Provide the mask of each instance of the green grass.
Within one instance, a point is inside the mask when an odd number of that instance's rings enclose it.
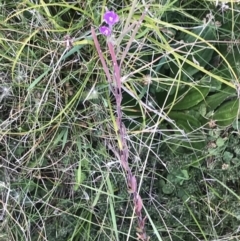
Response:
[[[124,123],[127,129],[126,137],[130,153],[129,164],[138,182],[138,190],[143,200],[143,215],[147,217],[146,232],[152,240],[163,241],[198,240],[239,240],[239,133],[238,120],[239,98],[238,94],[239,58],[239,4],[231,0],[228,4],[228,10],[221,0],[216,8],[216,1],[148,1],[148,11],[138,30],[137,24],[145,8],[144,1],[121,1],[117,4],[106,1],[14,1],[1,1],[0,64],[0,241],[79,240],[89,241],[106,240],[127,241],[137,240],[137,225],[132,196],[128,191],[127,178],[119,159],[119,148],[116,133],[116,102],[111,91],[91,35],[91,26],[95,29],[109,71],[113,75],[113,68],[105,38],[98,31],[105,8],[114,9],[122,19],[115,29],[116,51],[121,64],[123,98],[122,105]],[[209,11],[215,17],[211,21]]]

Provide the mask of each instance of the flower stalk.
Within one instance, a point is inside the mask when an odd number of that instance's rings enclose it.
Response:
[[[146,233],[145,226],[146,217],[143,218],[142,214],[143,202],[141,197],[138,192],[137,180],[135,174],[134,176],[128,163],[129,153],[128,145],[126,137],[127,135],[125,126],[123,122],[121,106],[122,98],[122,86],[120,66],[117,61],[116,53],[115,52],[113,43],[111,40],[111,35],[113,30],[113,26],[119,21],[119,17],[115,12],[111,11],[107,11],[104,15],[103,19],[108,26],[102,26],[98,29],[103,35],[107,36],[107,41],[108,47],[112,61],[113,67],[113,76],[111,76],[108,68],[105,61],[95,32],[93,28],[91,29],[94,42],[101,61],[102,65],[110,86],[110,90],[111,90],[116,100],[116,115],[115,119],[116,125],[116,134],[118,138],[118,147],[119,149],[117,154],[115,154],[120,160],[121,165],[125,172],[127,177],[128,192],[132,195],[133,199],[134,209],[135,214],[137,218],[137,236],[138,240],[145,241],[150,240]],[[143,17],[140,20],[141,23]]]

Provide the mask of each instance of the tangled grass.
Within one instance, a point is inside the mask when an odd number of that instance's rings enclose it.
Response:
[[[215,122],[209,125],[210,117],[197,105],[191,105],[195,100],[184,99],[189,86],[195,97],[207,102],[209,93],[227,93],[227,98],[237,97],[238,55],[238,23],[239,7],[237,1],[165,1],[122,1],[118,5],[112,2],[87,0],[83,1],[15,1],[2,1],[0,16],[1,20],[0,79],[0,211],[0,240],[6,241],[25,240],[49,240],[137,240],[137,223],[132,196],[129,192],[127,178],[118,156],[119,150],[115,119],[117,104],[106,77],[91,33],[92,26],[97,33],[106,7],[114,9],[119,15],[121,20],[117,27],[113,41],[118,58],[121,62],[123,123],[126,127],[125,139],[129,150],[129,166],[138,183],[138,194],[142,196],[144,217],[146,215],[146,231],[151,240],[239,240],[239,218],[238,171],[238,121],[228,128],[216,127]],[[104,59],[112,77],[114,72],[105,37],[97,34]],[[138,25],[147,5],[148,9],[142,23]],[[183,119],[189,116],[187,130]],[[194,120],[195,111],[198,115],[199,122]],[[204,116],[205,124],[199,121]],[[180,109],[184,105],[190,109]],[[229,89],[221,89],[223,85]]]

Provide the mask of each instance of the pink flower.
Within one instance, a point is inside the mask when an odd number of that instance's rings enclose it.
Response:
[[[104,18],[104,20],[110,27],[117,23],[118,21],[119,23],[119,16],[113,11],[107,11],[104,15],[103,20]]]
[[[111,29],[109,27],[105,26],[101,26],[99,29],[100,33],[106,36],[110,36],[111,34]]]

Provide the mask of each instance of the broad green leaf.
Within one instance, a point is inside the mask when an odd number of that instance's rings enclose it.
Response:
[[[190,32],[193,34],[189,34],[183,33],[182,39],[181,39],[184,43],[184,45],[179,45],[174,48],[182,49],[181,50],[181,52],[184,53],[183,57],[198,65],[200,66],[198,67],[206,67],[209,63],[212,57],[214,50],[201,40],[198,39],[198,36],[202,38],[207,42],[209,40],[214,40],[216,39],[216,35],[214,30],[212,26],[210,25],[203,25],[196,28],[195,28]],[[182,71],[181,76],[182,80],[187,80],[194,75],[200,71],[200,68],[195,68],[187,63],[182,61],[182,66],[179,66],[179,64],[175,63],[171,67],[171,77],[175,77],[179,72],[180,67]]]
[[[214,94],[207,97],[206,98],[206,102],[208,110],[208,112],[211,111],[215,110],[218,106],[222,104],[226,99],[236,96],[236,90],[230,87],[227,87],[220,92]]]
[[[227,102],[217,109],[213,116],[213,120],[215,120],[216,121],[218,125],[223,126],[227,126],[233,123],[233,121],[237,118],[238,114],[239,106],[239,100],[235,99]]]
[[[181,100],[174,105],[173,110],[185,110],[195,106],[201,102],[203,100],[204,100],[207,95],[209,91],[209,89],[204,87],[199,87],[197,88],[191,88],[185,95]]]
[[[239,58],[240,60],[240,54],[238,46],[232,47],[230,49],[228,45],[222,45],[219,50],[221,53],[225,58],[227,62],[227,63],[224,61],[222,61],[221,65],[213,72],[216,72],[216,75],[218,75],[230,81],[232,81],[234,77],[232,72],[228,65],[229,64],[237,77],[240,73],[240,63]]]
[[[178,122],[182,122],[187,124],[188,128],[187,129],[193,130],[191,129],[195,127],[198,128],[202,125],[201,124],[194,116],[181,112],[177,111],[171,111],[168,116],[172,119],[175,120],[176,124]]]
[[[169,114],[169,118],[173,119],[178,127],[183,130],[184,130],[185,133],[189,133],[201,127],[201,122],[197,120],[194,116],[184,113],[177,111],[171,111]],[[182,140],[182,145],[184,145],[186,147],[194,148],[199,150],[203,148],[205,145],[205,140],[204,136],[199,136],[196,141],[196,136],[195,138],[191,140],[191,138],[189,135],[188,139]]]

